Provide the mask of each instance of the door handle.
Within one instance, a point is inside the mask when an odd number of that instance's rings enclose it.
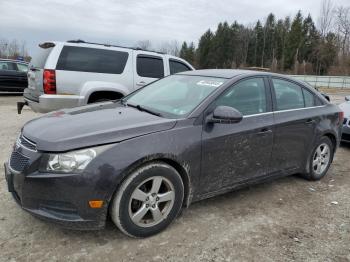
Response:
[[[272,130],[268,128],[263,128],[256,134],[259,135],[266,135],[267,134],[272,133]]]
[[[144,86],[146,83],[147,82],[141,81],[135,84],[138,86]]]

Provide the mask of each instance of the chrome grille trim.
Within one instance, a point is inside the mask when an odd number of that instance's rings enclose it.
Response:
[[[21,134],[18,138],[17,142],[18,146],[20,146],[28,150],[35,152],[37,152],[37,149],[36,144],[25,137]]]

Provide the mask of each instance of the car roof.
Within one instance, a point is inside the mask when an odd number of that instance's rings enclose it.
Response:
[[[29,63],[24,61],[12,59],[6,59],[0,58],[0,61],[14,62],[17,63],[27,64]]]
[[[189,75],[204,76],[212,77],[225,78],[230,79],[240,75],[268,75],[281,76],[286,77],[286,76],[273,73],[258,71],[253,70],[233,69],[205,69],[201,70],[188,71],[182,72],[177,74]]]

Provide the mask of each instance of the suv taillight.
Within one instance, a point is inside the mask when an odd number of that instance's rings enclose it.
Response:
[[[51,70],[45,69],[43,73],[43,89],[45,94],[56,94],[56,77],[55,70]]]

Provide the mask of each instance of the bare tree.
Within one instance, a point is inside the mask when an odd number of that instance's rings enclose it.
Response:
[[[144,50],[150,50],[152,48],[152,44],[150,40],[141,40],[136,43],[136,47]]]
[[[341,43],[342,55],[346,55],[349,54],[350,50],[350,45],[349,41],[350,33],[350,7],[346,7],[340,6],[335,10],[336,16],[336,23],[338,30],[338,35],[339,33],[341,40],[340,38]]]
[[[9,43],[7,39],[0,39],[0,58],[8,58],[8,49]]]
[[[321,5],[320,12],[318,20],[318,25],[320,32],[323,37],[325,37],[330,30],[332,26],[333,18],[333,14],[334,6],[332,0],[323,0]]]
[[[157,49],[159,51],[163,53],[170,54],[170,55],[179,56],[180,50],[180,46],[177,40],[173,40],[169,42],[162,42]]]

